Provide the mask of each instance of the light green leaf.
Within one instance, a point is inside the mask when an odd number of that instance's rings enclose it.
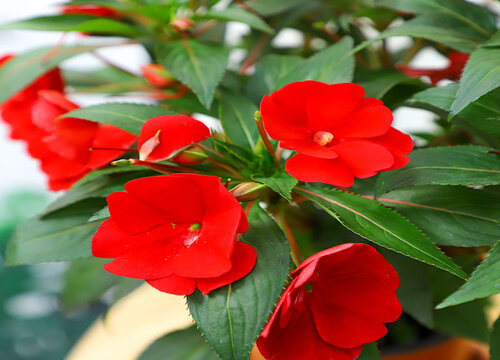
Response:
[[[172,115],[172,112],[164,108],[157,106],[139,104],[119,103],[109,103],[80,108],[71,112],[64,114],[64,117],[70,117],[88,120],[105,124],[116,126],[130,133],[138,136],[144,123],[151,118],[166,115]]]
[[[330,84],[346,82],[351,82],[353,77],[354,67],[354,58],[352,52],[353,40],[346,35],[342,40],[317,53],[292,69],[277,82],[272,90],[272,92],[288,84],[296,81],[313,80],[324,82]]]
[[[254,114],[259,108],[247,98],[229,91],[224,90],[221,93],[219,104],[219,118],[224,129],[225,133],[234,144],[247,148],[254,149],[259,138],[259,132],[254,118]]]
[[[456,97],[451,107],[451,115],[457,114],[468,105],[483,95],[499,87],[500,87],[500,49],[490,49],[482,48],[472,53],[463,71]]]
[[[487,185],[495,185],[500,183],[500,163],[496,154],[489,153],[490,149],[481,146],[465,145],[461,146],[438,147],[415,150],[409,155],[410,159],[409,165],[403,168],[397,170],[386,172],[380,175],[377,184],[377,197],[381,194],[401,187],[415,185],[470,185],[474,186]]]
[[[102,47],[113,45],[111,44],[99,45],[75,46],[66,46],[56,49],[49,47],[40,48],[17,56],[5,63],[0,69],[0,104],[19,91],[26,87],[37,78],[55,67],[61,62],[72,57],[86,52],[90,52]]]
[[[228,50],[223,46],[217,44],[198,41],[192,39],[186,40],[182,40],[158,43],[155,50],[158,61],[171,73],[180,81],[192,89],[205,107],[210,108],[215,90],[218,84],[221,80],[225,72],[228,60]]]
[[[439,309],[464,303],[499,293],[500,293],[500,240],[491,250],[484,261],[478,266],[469,279],[460,289],[449,296],[436,307]]]
[[[295,191],[313,201],[353,232],[377,244],[397,252],[447,271],[461,278],[467,278],[467,274],[462,270],[424,235],[420,230],[399,214],[375,202],[356,195],[337,190],[309,186],[305,188],[296,188]]]
[[[169,333],[158,339],[152,344],[139,356],[138,360],[218,360],[217,356],[204,341],[199,332],[194,327]]]
[[[274,191],[279,194],[290,202],[292,201],[291,192],[298,182],[298,180],[294,178],[290,175],[286,173],[277,173],[270,177],[258,176],[252,176],[252,179],[256,181],[264,184]]]
[[[187,297],[190,311],[203,336],[222,360],[240,360],[247,359],[254,344],[268,320],[287,280],[290,260],[288,243],[282,231],[265,211],[254,205],[248,216],[250,230],[242,236],[243,240],[252,246],[257,252],[257,263],[251,273],[242,279],[223,288],[216,290],[205,296],[198,291]]]
[[[394,208],[425,232],[433,242],[444,245],[463,246],[467,247],[472,246],[494,245],[500,237],[500,196],[485,191],[456,186],[421,186],[395,190],[378,199],[383,204]]]
[[[244,23],[255,29],[271,34],[275,33],[272,27],[271,27],[264,21],[259,17],[250,12],[243,9],[239,7],[230,7],[220,11],[215,12],[211,11],[201,15],[196,15],[194,19],[216,19],[226,21],[234,21]]]
[[[59,212],[54,213],[42,219],[36,218],[26,221],[18,226],[13,236],[8,243],[6,253],[6,266],[13,266],[55,261],[61,261],[72,260],[91,256],[91,239],[103,221],[86,222],[92,214],[103,207],[105,203],[103,199],[90,199],[90,200],[76,204]]]

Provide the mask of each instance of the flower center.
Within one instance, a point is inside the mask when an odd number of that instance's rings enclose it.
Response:
[[[200,235],[201,224],[199,223],[195,223],[189,227],[188,231],[185,236],[183,243],[184,245],[189,247],[191,245],[199,239]]]
[[[325,131],[317,131],[313,136],[313,141],[317,144],[321,146],[325,146],[327,145],[333,140],[334,136],[332,133]]]

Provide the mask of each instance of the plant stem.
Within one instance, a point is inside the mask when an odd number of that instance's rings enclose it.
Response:
[[[260,112],[256,112],[254,116],[258,129],[260,135],[266,149],[271,156],[275,159],[277,164],[278,164],[280,159],[275,152],[275,151],[264,128],[262,119],[260,115]]]
[[[267,44],[271,37],[269,34],[264,34],[259,40],[252,50],[248,56],[243,62],[238,72],[242,74],[245,74],[249,67],[253,66],[260,56],[260,55],[267,45]]]
[[[286,220],[285,216],[284,211],[280,211],[278,215],[278,218],[280,223],[286,234],[290,244],[291,254],[292,259],[296,266],[299,266],[302,261],[301,258],[300,251],[292,231],[289,225]]]

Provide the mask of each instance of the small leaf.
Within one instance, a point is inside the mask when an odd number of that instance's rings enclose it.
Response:
[[[56,50],[52,47],[46,47],[37,49],[17,56],[11,59],[0,68],[0,104],[19,91],[30,84],[37,78],[55,67],[61,62],[72,57],[86,52],[90,52],[102,47],[114,45],[109,44],[78,46],[65,46],[61,47]]]
[[[410,78],[401,72],[397,71],[384,69],[376,70],[369,70],[357,69],[355,75],[354,82],[362,86],[365,91],[365,97],[370,97],[381,98],[396,85],[404,82],[408,83],[420,83],[419,79]]]
[[[360,355],[356,360],[380,360],[382,359],[376,343],[368,343],[370,344],[365,344],[363,347],[362,353]]]
[[[292,201],[291,192],[298,182],[298,180],[294,178],[290,175],[286,173],[277,173],[270,177],[258,176],[252,176],[252,179],[256,181],[264,184],[274,191],[279,194],[290,202]]]
[[[177,331],[169,333],[158,339],[152,344],[139,356],[138,360],[218,360],[217,355],[210,349],[209,345],[205,343],[200,334],[194,326],[187,329]]]
[[[195,19],[214,19],[226,21],[234,21],[244,23],[255,29],[271,34],[275,33],[274,32],[273,28],[260,18],[252,13],[245,10],[239,7],[230,7],[221,11],[213,12],[208,12],[204,14],[195,16]]]
[[[87,201],[79,203],[62,211],[54,213],[42,219],[36,218],[26,221],[18,226],[13,236],[8,243],[6,253],[6,265],[11,266],[31,264],[54,261],[61,261],[72,260],[91,256],[91,240],[102,221],[87,222],[91,215],[103,207],[105,203],[103,199],[90,199]]]
[[[297,81],[312,80],[324,82],[330,84],[346,82],[351,82],[354,70],[354,59],[352,50],[353,40],[346,35],[342,40],[317,53],[292,69],[277,82],[272,90],[275,91],[288,84]]]
[[[471,275],[468,281],[460,289],[449,296],[436,307],[439,309],[472,301],[473,300],[482,298],[499,293],[500,293],[500,242],[498,242],[492,249],[484,260]]]
[[[490,337],[490,360],[500,360],[500,317],[495,321]]]
[[[415,150],[409,155],[410,159],[409,165],[403,168],[396,170],[387,172],[380,175],[377,184],[377,197],[381,194],[401,187],[413,185],[470,185],[474,186],[487,185],[495,185],[500,183],[500,165],[498,154],[488,153],[489,149],[484,147],[469,145],[460,146],[438,147]]]
[[[268,16],[273,15],[284,12],[304,4],[302,0],[275,0],[271,1],[265,0],[251,0],[247,2],[248,6],[256,11],[260,14],[264,16]]]
[[[455,115],[471,103],[483,95],[499,87],[500,87],[500,49],[489,49],[484,48],[476,50],[472,53],[463,71],[456,96],[456,98],[451,107],[451,115]]]
[[[71,112],[64,114],[64,117],[70,117],[88,120],[92,121],[116,126],[130,133],[138,136],[144,123],[151,118],[166,115],[172,115],[173,112],[158,106],[145,105],[141,104],[116,103],[103,104],[80,108]]]
[[[500,237],[500,196],[489,192],[457,186],[420,186],[392,191],[377,201],[392,207],[406,217],[426,233],[434,243],[456,246],[475,246],[494,245]]]
[[[253,345],[267,322],[279,298],[287,279],[290,262],[288,242],[281,230],[265,211],[254,205],[248,216],[250,230],[242,236],[243,240],[252,246],[257,252],[257,263],[251,273],[242,279],[221,289],[216,290],[205,296],[198,291],[187,297],[190,311],[204,337],[222,360],[239,360],[248,359]]]
[[[247,98],[228,91],[222,91],[221,98],[219,104],[219,117],[223,126],[225,133],[234,144],[250,149],[254,149],[259,138],[259,132],[254,117],[254,112],[258,109],[256,105]]]
[[[184,40],[157,43],[156,48],[156,56],[161,65],[162,65],[180,81],[192,89],[196,94],[203,105],[209,109],[212,102],[214,93],[225,72],[228,60],[228,50],[223,46],[217,44],[192,40]]]
[[[467,274],[451,260],[423,234],[420,230],[399,214],[375,202],[356,195],[336,190],[325,189],[311,186],[306,188],[296,188],[295,191],[313,201],[319,205],[351,231],[377,244],[397,252],[447,271],[461,278],[467,278]]]

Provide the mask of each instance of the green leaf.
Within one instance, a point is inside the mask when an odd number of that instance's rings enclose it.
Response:
[[[216,290],[205,296],[198,291],[187,297],[190,311],[204,337],[222,360],[239,360],[248,359],[253,345],[267,322],[282,291],[287,278],[290,262],[288,242],[281,230],[265,211],[254,205],[248,216],[250,230],[242,236],[243,241],[249,243],[257,252],[257,262],[255,267],[249,275],[238,281],[223,288]]]
[[[473,300],[482,298],[499,293],[500,293],[500,240],[492,249],[484,260],[471,275],[468,281],[460,289],[449,296],[436,307],[439,309],[447,307],[472,301]]]
[[[386,172],[380,175],[377,184],[377,197],[381,194],[401,187],[415,185],[470,185],[474,186],[489,185],[495,185],[500,183],[500,163],[496,154],[489,153],[490,149],[484,147],[469,145],[460,146],[438,147],[415,150],[409,155],[410,159],[409,165],[403,168],[397,170]]]
[[[217,356],[203,340],[201,336],[194,326],[187,329],[169,333],[158,339],[148,347],[148,349],[139,356],[138,360],[218,360]]]
[[[156,48],[156,56],[161,65],[183,83],[192,89],[196,94],[201,102],[206,108],[210,108],[216,87],[221,80],[225,72],[228,60],[228,50],[223,46],[213,43],[203,42],[190,39],[188,40],[183,39],[176,41],[157,43]]]
[[[380,360],[382,359],[376,343],[368,343],[370,344],[365,344],[363,347],[362,353],[360,355],[356,360]]]
[[[296,188],[295,191],[313,201],[353,232],[377,244],[397,252],[447,271],[464,279],[468,276],[417,228],[402,216],[395,212],[371,200],[349,193],[337,190],[309,186],[305,188]]]
[[[500,237],[500,196],[484,191],[455,186],[422,186],[397,190],[389,193],[378,199],[381,203],[394,208],[425,232],[433,242],[444,245],[463,246],[475,246],[494,245]]]
[[[264,21],[259,17],[239,7],[230,7],[221,11],[213,12],[208,12],[204,14],[195,16],[195,19],[214,19],[226,21],[234,21],[244,23],[255,29],[271,34],[275,33],[272,27],[271,27]]]
[[[7,246],[6,255],[6,266],[13,266],[55,261],[61,261],[72,260],[91,256],[91,240],[102,221],[87,222],[92,213],[100,209],[104,206],[102,199],[90,199],[90,200],[76,204],[61,211],[51,214],[43,219],[35,218],[27,221],[19,225]]]
[[[264,16],[268,16],[273,15],[287,11],[300,5],[304,4],[302,0],[275,0],[271,1],[265,0],[251,0],[247,2],[248,6],[255,10],[260,14]]]
[[[290,202],[292,201],[291,192],[298,182],[298,180],[294,178],[290,175],[286,173],[277,173],[270,177],[258,176],[252,176],[252,179],[256,181],[264,184],[274,191],[279,194]]]
[[[472,52],[478,44],[486,40],[496,31],[496,16],[484,7],[475,5],[465,1],[457,0],[376,0],[375,5],[386,7],[401,11],[410,12],[417,14],[417,18],[406,22],[381,34],[380,38],[403,35],[415,37],[422,37],[432,41],[436,41],[464,52]]]
[[[296,81],[313,80],[324,82],[330,84],[346,82],[351,82],[353,77],[354,67],[354,59],[352,51],[353,41],[349,36],[344,36],[342,40],[317,53],[292,69],[277,82],[272,90],[275,91],[288,84]]]
[[[264,95],[272,92],[283,77],[303,61],[300,57],[292,56],[276,55],[272,54],[264,57],[257,63],[255,73],[251,76],[247,85],[247,92],[254,102],[259,103]]]
[[[384,69],[373,70],[357,69],[354,79],[354,82],[362,86],[365,90],[365,97],[370,97],[381,98],[396,85],[403,82],[420,83],[419,79],[410,78],[401,72],[392,70]]]
[[[259,132],[254,118],[254,114],[259,108],[247,98],[237,94],[227,91],[222,91],[219,106],[219,118],[224,129],[225,133],[234,144],[247,148],[254,149],[259,138]]]
[[[18,21],[2,25],[0,25],[0,29],[15,29],[51,31],[78,31],[87,33],[125,36],[129,37],[141,34],[137,29],[132,26],[122,22],[111,19],[103,18],[96,18],[95,16],[77,15],[69,14],[67,15],[58,15],[37,17]]]
[[[495,321],[490,337],[490,360],[500,360],[500,317]]]
[[[456,96],[456,98],[451,107],[451,115],[455,115],[471,103],[483,95],[499,87],[500,87],[500,49],[488,49],[482,48],[472,53],[463,71]]]
[[[483,47],[496,47],[500,46],[500,30],[496,32],[489,40],[482,44]]]
[[[105,44],[101,45],[73,46],[64,46],[56,50],[52,47],[46,47],[37,49],[17,56],[11,59],[0,68],[0,104],[19,91],[27,86],[40,76],[57,66],[61,62],[74,56],[87,52],[93,51],[99,48],[114,45],[112,44]]]
[[[80,108],[71,112],[64,114],[64,117],[70,117],[88,120],[105,124],[116,126],[130,133],[138,136],[144,123],[151,118],[166,115],[172,115],[172,112],[159,106],[155,106],[139,104],[119,103],[110,103]]]

